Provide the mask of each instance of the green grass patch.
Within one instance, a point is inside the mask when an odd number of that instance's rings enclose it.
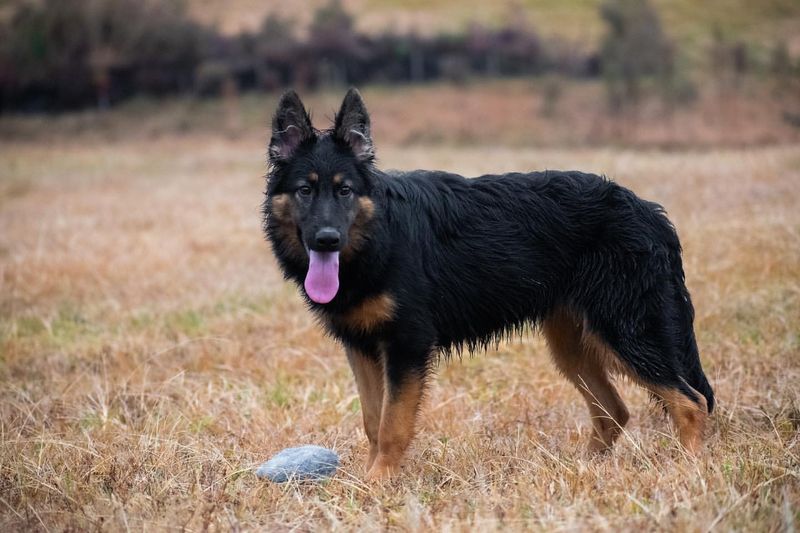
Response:
[[[71,302],[62,302],[54,312],[38,314],[25,313],[0,317],[0,342],[6,345],[13,343],[19,347],[45,347],[68,351],[91,348],[100,343],[134,334],[152,333],[157,337],[198,337],[213,332],[216,322],[244,315],[260,315],[269,312],[274,302],[271,296],[263,295],[248,297],[232,294],[210,304],[160,313],[149,309],[139,309],[127,314],[113,315],[104,310]]]
[[[279,376],[275,382],[268,387],[267,392],[267,400],[270,405],[282,408],[288,408],[291,402],[291,396],[289,388],[283,378]]]
[[[164,325],[167,331],[171,334],[184,334],[189,336],[193,336],[197,335],[205,328],[206,320],[204,316],[200,311],[193,309],[185,310],[168,313],[164,318]]]

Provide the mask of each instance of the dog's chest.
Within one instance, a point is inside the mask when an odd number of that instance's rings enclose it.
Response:
[[[345,337],[349,335],[363,336],[368,335],[377,335],[395,318],[396,308],[396,303],[393,297],[386,292],[367,298],[355,305],[341,312],[322,312],[321,315],[328,324],[334,334]]]

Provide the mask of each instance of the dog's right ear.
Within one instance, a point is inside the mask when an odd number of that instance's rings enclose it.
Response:
[[[358,90],[354,88],[350,88],[344,99],[339,112],[336,114],[333,133],[335,138],[350,147],[357,159],[363,162],[372,162],[374,158],[374,149],[370,131],[370,118],[363,100]]]
[[[286,161],[292,157],[300,145],[314,137],[314,132],[309,116],[296,92],[290,89],[281,96],[272,123],[272,136],[269,146],[269,159],[274,163]]]

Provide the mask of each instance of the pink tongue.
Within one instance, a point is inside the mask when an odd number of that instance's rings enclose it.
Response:
[[[323,304],[330,302],[335,296],[339,287],[338,271],[339,267],[339,252],[317,252],[309,249],[309,268],[305,279],[304,286],[308,295],[313,301]]]

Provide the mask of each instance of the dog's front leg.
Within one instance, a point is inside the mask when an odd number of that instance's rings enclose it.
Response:
[[[346,351],[349,362],[355,378],[359,394],[365,432],[369,442],[370,450],[366,466],[367,472],[371,468],[378,453],[378,440],[384,392],[384,369],[381,355],[377,353],[366,353],[351,347],[347,347]]]
[[[378,453],[366,477],[370,480],[387,479],[398,472],[406,450],[413,439],[417,414],[421,403],[425,380],[425,363],[423,358],[418,364],[412,357],[393,358],[391,348],[385,357],[384,392],[378,439]]]

